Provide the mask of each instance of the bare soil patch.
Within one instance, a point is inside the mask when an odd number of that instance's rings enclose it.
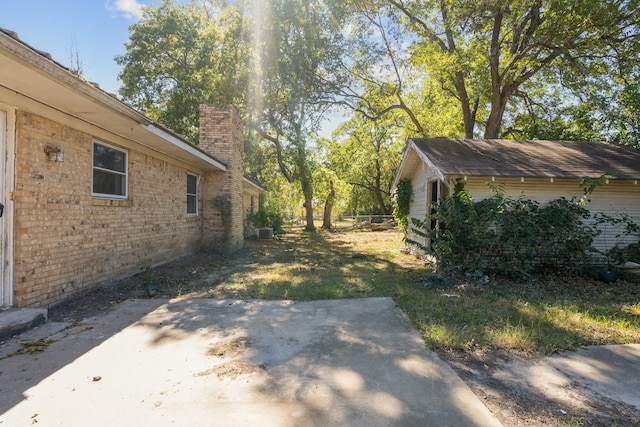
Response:
[[[563,376],[546,362],[545,358],[538,354],[517,351],[477,349],[464,352],[460,351],[438,351],[439,357],[448,363],[462,379],[496,416],[505,426],[579,426],[602,427],[622,426],[635,427],[640,426],[640,409],[611,399],[593,391],[579,383]],[[532,372],[537,373],[535,377],[530,376]]]
[[[209,356],[224,357],[235,357],[241,354],[245,351],[247,343],[247,339],[244,337],[238,337],[227,340],[221,342],[214,345],[209,349],[207,353]]]
[[[48,318],[53,321],[68,321],[79,320],[97,315],[128,299],[164,298],[179,295],[185,295],[193,291],[193,287],[203,280],[207,275],[217,275],[221,277],[234,269],[252,262],[265,256],[264,242],[248,241],[246,247],[232,256],[228,257],[202,252],[186,256],[154,268],[142,269],[140,273],[116,282],[93,288],[78,294],[50,308]]]

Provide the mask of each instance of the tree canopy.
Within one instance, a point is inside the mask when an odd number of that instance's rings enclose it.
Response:
[[[233,104],[240,109],[245,121],[271,149],[262,150],[257,159],[275,162],[286,181],[300,183],[306,208],[307,228],[313,230],[313,167],[309,150],[328,106],[332,102],[330,86],[337,80],[332,63],[339,55],[341,33],[336,19],[321,2],[305,0],[279,0],[255,2],[239,1],[230,6],[222,2],[215,5],[210,2],[179,4],[172,0],[165,0],[157,7],[146,7],[141,20],[130,27],[131,37],[126,45],[127,53],[116,59],[123,67],[121,96],[152,117],[197,142],[198,105],[202,103],[219,104]]]
[[[300,183],[304,200],[307,229],[314,230],[314,212],[313,163],[309,150],[329,106],[333,103],[331,87],[336,79],[334,62],[338,59],[341,45],[341,35],[338,25],[322,2],[314,2],[307,0],[264,1],[254,16],[256,65],[257,73],[257,83],[253,91],[252,108],[247,119],[251,126],[267,142],[272,144],[277,164],[287,181]]]
[[[122,66],[120,95],[136,108],[194,141],[198,140],[198,104],[236,105],[252,133],[246,138],[248,174],[302,199],[308,229],[313,229],[313,206],[340,204],[345,200],[350,210],[366,209],[386,214],[390,211],[389,189],[407,137],[506,137],[587,140],[604,139],[640,147],[640,31],[639,24],[640,0],[490,0],[462,2],[451,0],[236,0],[201,0],[186,4],[173,0],[164,0],[160,5],[145,7],[142,19],[131,26],[125,54],[115,59]],[[321,134],[322,125],[337,107],[349,115],[332,136]]]
[[[490,0],[478,2],[462,2],[447,0],[381,0],[376,2],[353,1],[353,13],[368,20],[371,25],[358,27],[356,38],[362,41],[361,48],[368,56],[361,54],[353,61],[359,64],[358,75],[366,85],[377,84],[378,88],[396,96],[396,103],[370,109],[368,116],[378,117],[392,108],[402,109],[410,116],[420,134],[431,133],[418,117],[418,111],[432,109],[436,92],[445,103],[458,103],[458,119],[462,126],[463,136],[493,138],[503,136],[505,118],[511,119],[512,110],[519,111],[525,105],[541,101],[540,94],[548,94],[558,85],[571,90],[585,92],[596,82],[612,82],[611,69],[636,61],[639,34],[637,0],[594,0],[568,1],[546,0]],[[389,66],[391,71],[382,75],[370,66],[372,52],[377,52],[376,60]],[[427,89],[426,96],[416,98],[411,105],[404,99],[408,90],[417,93]],[[400,52],[389,41],[388,34],[397,34],[404,43]],[[412,66],[410,73],[398,71],[402,54]],[[434,88],[434,84],[440,86],[430,95],[428,90]],[[360,97],[360,105],[366,104],[366,99]],[[371,37],[373,31],[379,35]]]
[[[228,7],[219,9],[208,3],[178,4],[173,0],[165,0],[157,7],[145,7],[140,21],[129,27],[130,40],[125,44],[126,54],[116,57],[116,62],[124,67],[119,77],[123,84],[119,92],[124,99],[151,117],[195,141],[198,134],[198,105],[205,103],[220,105],[233,104],[241,108],[245,103],[247,91],[250,50],[250,25],[237,9]]]

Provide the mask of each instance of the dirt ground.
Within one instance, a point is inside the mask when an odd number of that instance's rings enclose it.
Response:
[[[479,350],[472,352],[439,352],[439,356],[451,366],[487,407],[505,426],[548,426],[635,427],[640,426],[640,408],[616,401],[593,391],[571,378],[563,376],[540,355],[498,350]],[[536,378],[531,378],[531,372],[539,373]]]
[[[502,350],[478,349],[471,351],[441,351],[437,354],[454,369],[462,379],[506,427],[529,426],[551,426],[640,427],[640,409],[608,398],[595,392],[568,378],[537,378],[533,382],[530,377],[531,367],[537,367],[536,372],[552,372],[552,368],[546,366],[542,355]],[[53,321],[81,319],[97,315],[130,298],[143,298],[166,297],[162,290],[162,281],[168,279],[186,283],[190,275],[206,273],[209,280],[225,276],[245,265],[253,263],[266,256],[276,256],[272,250],[265,250],[265,242],[247,241],[246,247],[232,258],[221,257],[203,253],[187,257],[141,273],[133,277],[122,280],[115,284],[94,289],[49,309],[49,319]],[[198,294],[187,287],[177,293],[186,296]],[[222,353],[233,349],[216,349]]]

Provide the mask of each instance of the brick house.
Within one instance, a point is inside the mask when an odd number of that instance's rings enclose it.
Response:
[[[0,202],[4,207],[0,223],[0,278],[0,307],[44,307],[57,303],[81,290],[137,273],[144,266],[154,266],[202,249],[230,253],[242,247],[244,235],[245,200],[265,191],[242,175],[242,127],[234,107],[219,108],[203,105],[200,109],[201,140],[198,147],[140,113],[23,42],[13,33],[0,28],[0,175]]]

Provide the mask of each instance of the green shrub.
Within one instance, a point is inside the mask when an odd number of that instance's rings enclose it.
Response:
[[[257,228],[263,228],[265,227],[272,228],[275,234],[284,234],[284,220],[281,213],[273,211],[269,211],[264,209],[260,209],[255,213],[251,213],[247,214],[246,221],[251,224]]]
[[[607,260],[608,264],[612,265],[624,263],[628,261],[640,262],[640,225],[634,222],[628,214],[622,214],[617,216],[613,216],[603,213],[596,213],[594,216],[597,225],[611,225],[620,229],[622,224],[622,230],[612,237],[615,243],[611,249],[604,254]],[[639,242],[625,246],[620,246],[619,239],[623,236],[634,236]]]
[[[596,252],[592,245],[594,239],[599,233],[597,226],[584,223],[590,216],[590,212],[574,199],[570,200],[562,198],[551,201],[547,206],[541,208],[538,202],[521,197],[517,199],[507,197],[501,189],[492,186],[493,196],[476,203],[462,183],[458,182],[453,193],[432,207],[433,214],[423,221],[412,219],[413,231],[419,235],[430,237],[431,246],[424,249],[435,257],[439,270],[446,273],[499,273],[517,277],[523,277],[535,272],[548,271],[563,271],[578,272],[591,263]],[[434,219],[438,221],[438,229],[423,232],[424,226]],[[421,246],[414,241],[408,242]]]

